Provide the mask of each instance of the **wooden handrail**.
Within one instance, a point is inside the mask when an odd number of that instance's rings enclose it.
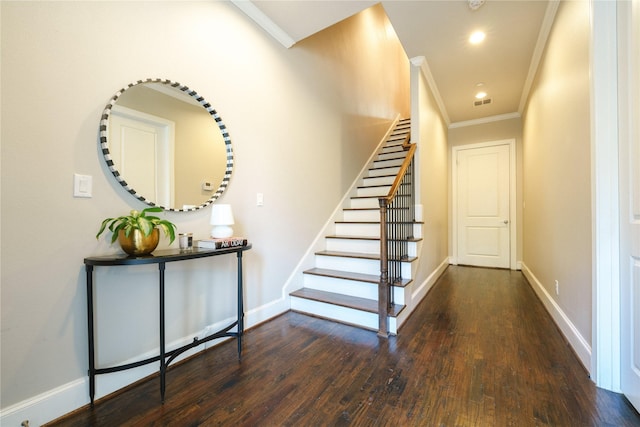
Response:
[[[397,192],[401,182],[413,158],[416,148],[416,144],[407,143],[403,143],[403,148],[408,151],[405,159],[401,166],[399,171],[387,195],[378,199],[382,202],[383,198],[387,206],[393,199],[393,198]],[[407,134],[407,142],[409,139],[411,134]]]

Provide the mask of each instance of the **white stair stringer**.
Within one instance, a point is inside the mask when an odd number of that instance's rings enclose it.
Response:
[[[335,222],[335,234],[325,236],[325,249],[315,252],[314,267],[303,272],[302,288],[290,293],[291,310],[372,330],[378,330],[378,286],[380,275],[380,215],[378,197],[386,196],[406,156],[401,144],[409,132],[410,120],[401,120],[383,145],[354,190],[353,195],[343,208],[341,219]],[[421,241],[422,224],[414,223],[414,237],[407,241],[409,258],[401,263],[402,282],[392,285],[393,308],[388,319],[388,332],[396,335],[398,327],[408,315],[408,310],[403,310],[405,303],[410,296],[415,275],[416,259]]]

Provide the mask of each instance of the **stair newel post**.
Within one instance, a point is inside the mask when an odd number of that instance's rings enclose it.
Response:
[[[387,199],[383,197],[379,198],[380,214],[380,279],[378,293],[378,305],[379,323],[378,336],[388,338],[389,334],[388,329],[388,308],[389,304],[388,261],[387,232]]]

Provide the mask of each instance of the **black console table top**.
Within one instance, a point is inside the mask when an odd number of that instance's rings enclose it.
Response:
[[[147,264],[154,264],[200,258],[221,255],[241,251],[245,251],[251,249],[251,244],[248,245],[221,249],[215,249],[195,248],[187,250],[179,249],[158,250],[149,255],[141,256],[133,256],[125,254],[119,254],[107,256],[102,256],[88,257],[84,259],[84,265],[101,266],[132,265]]]

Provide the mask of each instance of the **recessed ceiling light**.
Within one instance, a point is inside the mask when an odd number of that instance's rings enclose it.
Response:
[[[475,31],[477,32],[472,33],[470,37],[469,38],[469,42],[473,44],[478,44],[482,42],[485,39],[486,35],[484,32],[480,31]]]
[[[475,96],[476,99],[482,99],[486,97],[488,93],[480,91],[482,92],[478,92]]]

